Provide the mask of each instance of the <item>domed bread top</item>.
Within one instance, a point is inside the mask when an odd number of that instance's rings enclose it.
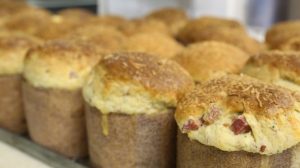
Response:
[[[174,108],[178,97],[188,90],[193,89],[193,80],[186,71],[173,61],[162,59],[156,56],[149,55],[144,53],[116,53],[107,56],[96,66],[84,88],[83,91],[85,99],[89,104],[99,109],[103,113],[121,113],[130,114],[147,113],[164,112],[168,110],[168,108]]]
[[[155,19],[144,19],[142,20],[133,20],[126,22],[125,22],[118,27],[120,31],[122,31],[125,35],[130,36],[140,33],[160,33],[168,35],[171,33],[167,25],[163,22],[159,20]]]
[[[63,17],[76,21],[80,22],[81,21],[87,22],[86,21],[95,18],[93,17],[97,17],[90,11],[82,8],[68,8],[66,9],[60,10],[57,14]]]
[[[298,52],[288,51],[267,51],[256,55],[250,59],[246,66],[244,68],[242,72],[246,74],[264,81],[273,83],[296,91],[300,91],[300,55]]]
[[[244,151],[269,155],[279,153],[297,144],[300,140],[300,106],[299,102],[289,90],[274,85],[268,84],[246,76],[229,75],[213,79],[201,84],[195,89],[184,96],[178,103],[175,118],[181,131],[187,134],[189,138],[197,141],[203,144],[215,147],[225,151]]]
[[[288,21],[284,22],[281,22],[274,25],[266,32],[266,38],[265,36],[266,42],[271,49],[279,49],[281,46],[283,44],[291,38],[296,37],[300,37],[300,31],[299,33],[300,25],[300,21]]]
[[[245,52],[234,46],[225,43],[213,41],[206,41],[208,42],[196,43],[189,46],[176,56],[173,59],[183,67],[190,73],[194,80],[199,82],[207,80],[213,76],[219,73],[239,73],[245,64],[249,57]]]
[[[0,75],[4,75],[19,74],[23,72],[23,62],[26,54],[29,49],[38,45],[42,42],[42,41],[34,37],[22,33],[12,32],[1,32],[0,35]]]
[[[132,52],[143,52],[159,56],[165,58],[169,58],[173,57],[177,54],[182,51],[184,47],[171,37],[164,34],[158,33],[140,33],[132,36],[128,38],[126,42],[125,41],[121,47],[122,50]]]
[[[49,41],[37,47],[30,50],[25,60],[24,75],[25,79],[31,84],[36,87],[66,89],[71,90],[81,88],[86,79],[86,78],[90,71],[93,67],[99,61],[102,56],[102,50],[91,44],[82,41],[74,40],[73,41],[60,39],[58,40]]]
[[[300,51],[300,35],[299,37],[297,36],[293,37],[290,38],[290,39],[286,41],[281,44],[279,49],[285,51]]]
[[[185,11],[182,10],[177,8],[164,8],[154,11],[148,15],[147,14],[146,19],[155,19],[163,21],[166,25],[170,26],[170,27],[172,34],[176,35],[181,28],[185,25],[188,20],[188,16],[186,15]]]
[[[49,20],[51,20],[51,13],[48,11],[44,9],[36,8],[28,8],[30,9],[23,10],[10,17],[4,24],[4,28],[8,30],[19,31],[29,34],[34,35],[36,34],[36,32],[41,30],[48,26]]]
[[[77,29],[67,35],[67,38],[78,39],[84,40],[90,42],[91,42],[111,52],[117,51],[120,50],[121,44],[124,43],[127,38],[124,34],[115,28],[108,26],[95,26],[90,25]]]
[[[222,29],[223,28],[232,29],[236,29],[241,32],[246,33],[245,28],[238,22],[234,20],[225,19],[216,17],[210,17],[206,16],[208,17],[201,17],[190,21],[179,31],[178,38],[181,41],[186,44],[196,42],[198,41],[198,36],[201,37],[201,36],[205,35],[205,31],[210,29],[213,28],[218,28]]]
[[[36,36],[45,40],[52,40],[61,38],[71,31],[80,27],[82,23],[80,23],[71,19],[57,15],[55,15],[51,17],[43,27],[36,30],[35,34]]]
[[[193,32],[189,32],[191,36],[191,38],[193,38],[192,42],[210,41],[211,40],[225,42],[240,48],[249,54],[255,54],[262,50],[262,45],[258,42],[250,37],[244,31],[240,29],[228,27],[205,27],[207,28],[200,29]]]

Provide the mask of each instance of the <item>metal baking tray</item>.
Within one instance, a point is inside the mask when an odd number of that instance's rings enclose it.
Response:
[[[64,157],[37,144],[33,142],[25,135],[24,136],[16,135],[0,128],[0,141],[13,147],[20,151],[25,153],[42,162],[50,167],[57,168],[88,168],[88,160],[87,158],[79,160],[71,160]]]

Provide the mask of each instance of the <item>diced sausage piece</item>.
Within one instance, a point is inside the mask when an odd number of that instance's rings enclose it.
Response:
[[[260,148],[260,152],[264,152],[266,148],[265,144],[264,146],[263,144]]]
[[[183,125],[182,131],[185,133],[190,131],[199,129],[199,123],[198,123],[191,119],[189,119],[187,123]]]
[[[230,129],[231,127],[231,130],[235,133],[233,134],[237,135],[250,132],[251,131],[251,127],[248,124],[244,116],[240,116],[236,117],[233,121],[233,124],[232,122]]]

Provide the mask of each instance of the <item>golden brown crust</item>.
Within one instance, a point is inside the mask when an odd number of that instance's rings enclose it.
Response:
[[[253,39],[245,33],[247,32],[241,28],[239,27],[219,26],[210,25],[212,26],[204,26],[199,28],[197,27],[194,28],[188,32],[187,32],[181,36],[179,36],[179,40],[185,43],[192,43],[197,42],[206,41],[210,40],[219,41],[231,44],[240,48],[246,52],[252,55],[258,53],[262,48],[261,44]]]
[[[95,17],[95,15],[90,11],[86,9],[80,8],[69,8],[61,10],[56,14],[60,14],[59,15],[67,18],[76,20],[77,21],[86,21],[88,18],[88,20]]]
[[[216,74],[221,72],[230,73],[239,73],[242,68],[245,64],[249,57],[245,52],[234,46],[222,42],[210,41],[206,41],[208,42],[197,43],[190,45],[175,57],[173,59],[177,62],[182,66],[191,74],[195,81],[203,81],[208,79]]]
[[[120,45],[125,41],[127,37],[121,32],[115,28],[108,26],[89,25],[78,29],[68,34],[66,38],[77,39],[85,40],[86,41],[91,42],[106,50],[111,51],[109,52],[117,51],[120,49]]]
[[[160,33],[170,35],[170,32],[166,24],[163,22],[159,20],[155,19],[145,19],[141,20],[134,20],[126,22],[125,22],[118,27],[123,33],[129,36],[133,35],[137,33]]]
[[[0,35],[0,50],[4,50],[19,49],[28,49],[36,46],[42,42],[41,40],[35,37],[19,32],[1,32]]]
[[[49,87],[71,89],[76,89],[82,86],[87,76],[92,68],[101,58],[103,54],[103,50],[95,45],[90,44],[85,41],[77,40],[61,39],[49,41],[41,45],[30,50],[25,60],[24,72],[24,76],[26,80],[35,86],[42,87]]]
[[[175,36],[181,28],[184,27],[184,26],[188,20],[188,16],[186,14],[184,10],[177,8],[164,8],[154,11],[146,16],[146,19],[155,19],[163,21],[166,25],[170,26],[171,31]]]
[[[120,16],[114,15],[100,15],[102,16],[98,16],[90,20],[86,23],[86,25],[103,26],[110,26],[116,28],[117,28],[122,25],[128,22],[130,22],[124,18]]]
[[[13,32],[1,32],[0,35],[0,74],[15,74],[22,73],[23,69],[23,61],[27,52],[30,48],[35,47],[40,44],[41,44],[42,41],[32,36],[21,33]]]
[[[230,152],[237,151],[243,151],[268,155],[277,154],[298,144],[300,140],[300,125],[299,102],[292,92],[284,88],[274,85],[265,83],[250,77],[234,75],[219,77],[203,83],[199,84],[197,88],[187,94],[178,102],[175,117],[180,130],[188,135],[191,140],[195,140],[207,146],[213,146],[221,150]]]
[[[203,114],[210,103],[214,102],[218,102],[223,105],[224,105],[231,110],[228,112],[245,112],[253,114],[257,116],[263,116],[268,118],[272,118],[289,113],[293,112],[296,102],[295,97],[287,90],[283,88],[273,85],[262,82],[250,77],[244,76],[232,75],[229,75],[221,77],[205,82],[199,86],[190,93],[185,95],[185,97],[181,99],[177,107],[175,115],[177,122],[180,122],[187,119],[191,116],[198,116]]]
[[[158,33],[140,33],[134,35],[130,37],[126,40],[121,47],[122,50],[130,52],[143,52],[159,56],[163,58],[170,58],[175,56],[175,55],[183,50],[183,46],[176,41],[172,38],[171,37],[164,34]]]
[[[250,59],[247,66],[252,66],[261,67],[266,66],[268,67],[270,72],[275,70],[279,72],[279,73],[274,76],[269,76],[265,78],[273,78],[274,81],[276,77],[280,77],[284,79],[286,78],[300,84],[300,55],[298,52],[288,51],[267,51],[256,55]]]
[[[73,19],[67,18],[69,17],[64,17],[56,15],[55,15],[51,17],[43,27],[36,30],[35,35],[36,36],[43,39],[47,40],[51,40],[61,38],[71,31],[81,26],[81,24],[84,24],[84,20],[80,22]]]
[[[147,15],[146,18],[149,18],[161,20],[168,24],[172,24],[179,21],[186,20],[188,19],[188,17],[185,12],[184,10],[177,8],[161,8],[161,9],[154,11]]]
[[[215,17],[200,17],[202,18],[195,19],[188,22],[181,30],[178,35],[178,39],[184,43],[186,44],[191,43],[198,41],[199,37],[205,35],[205,31],[210,29],[213,28],[220,28],[236,29],[240,31],[245,33],[245,29],[241,24],[234,20],[223,19]]]
[[[164,93],[168,93],[173,94],[182,93],[190,89],[193,84],[192,80],[186,71],[177,64],[170,60],[160,59],[151,55],[146,54],[142,53],[115,53],[117,54],[110,55],[104,58],[98,65],[102,67],[106,70],[107,74],[107,78],[111,80],[114,79],[119,79],[128,81],[133,82],[138,82],[148,89],[153,91],[159,94]]]
[[[267,43],[271,49],[276,49],[280,48],[280,46],[291,38],[296,37],[300,37],[300,31],[299,33],[300,26],[300,22],[298,21],[285,21],[287,22],[282,22],[274,25],[266,32],[266,36],[265,38]]]
[[[280,47],[280,50],[289,51],[300,51],[300,35],[299,37],[297,36],[295,37],[293,37],[288,40],[287,41],[282,43]]]
[[[10,17],[4,24],[4,28],[10,30],[19,31],[33,35],[35,35],[37,31],[38,31],[47,27],[49,20],[51,20],[51,16],[50,12],[44,9],[36,8],[29,8],[25,10],[23,10]]]

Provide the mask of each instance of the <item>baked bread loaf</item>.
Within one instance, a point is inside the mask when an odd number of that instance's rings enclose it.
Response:
[[[78,39],[90,42],[95,44],[102,48],[108,52],[115,52],[120,50],[121,46],[127,39],[127,37],[120,31],[116,28],[109,26],[104,26],[106,25],[101,26],[95,25],[96,26],[89,25],[88,26],[84,26],[75,30],[75,31],[70,32],[65,38],[76,39],[74,40]]]
[[[29,8],[29,7],[25,2],[19,1],[2,0],[0,2],[0,27],[4,23],[13,15],[23,10],[25,10]]]
[[[46,42],[46,43],[30,50],[25,60],[23,90],[23,99],[25,107],[25,111],[30,137],[36,142],[48,148],[71,158],[79,158],[87,155],[86,132],[84,113],[84,106],[81,92],[81,88],[86,80],[87,76],[93,67],[101,58],[101,51],[94,46],[83,41],[72,41],[60,39]]]
[[[150,54],[159,56],[163,58],[171,58],[183,50],[184,47],[170,36],[160,33],[140,33],[134,35],[130,37],[122,44],[121,49],[121,50],[129,52],[142,52]]]
[[[184,93],[193,87],[193,80],[186,71],[173,61],[164,59],[143,53],[116,53],[105,57],[93,70],[83,90],[84,98],[86,102],[86,114],[90,156],[92,164],[96,167],[127,168],[148,168],[157,167],[170,168],[175,166],[175,150],[176,128],[175,122],[173,118],[173,110],[176,105],[178,98]]]
[[[212,167],[233,168],[237,167],[250,168],[258,168],[262,167],[281,168],[299,167],[299,159],[300,149],[297,145],[300,140],[300,126],[299,101],[289,90],[274,85],[268,84],[246,76],[229,75],[210,80],[200,85],[194,90],[183,97],[178,103],[175,116],[179,129],[178,137],[177,166],[180,168]]]
[[[137,20],[133,20],[125,22],[119,26],[118,25],[119,30],[123,32],[125,35],[130,36],[140,33],[160,33],[168,35],[171,35],[171,33],[167,25],[163,22],[159,20],[155,19],[135,19]]]
[[[71,20],[75,20],[74,21],[82,23],[83,22],[87,22],[95,18],[96,16],[90,11],[86,9],[80,8],[66,8],[68,9],[64,9],[57,12],[58,15]]]
[[[288,51],[300,51],[300,35],[299,37],[297,36],[293,37],[289,38],[290,39],[284,42],[280,45],[279,50]]]
[[[18,31],[35,36],[38,31],[42,30],[48,26],[49,24],[49,20],[51,20],[51,13],[45,9],[31,7],[25,10],[23,10],[17,13],[10,17],[9,18],[3,25],[4,28],[10,31]]]
[[[45,21],[44,25],[37,29],[35,33],[34,32],[35,36],[36,36],[45,40],[52,40],[62,38],[67,34],[75,29],[76,29],[82,26],[83,23],[84,25],[84,21],[79,22],[78,20],[71,18],[58,15],[53,15],[46,21]]]
[[[7,129],[15,133],[22,133],[26,132],[26,124],[23,109],[21,91],[21,86],[23,67],[23,62],[26,54],[29,49],[38,45],[38,44],[42,42],[38,39],[31,36],[20,33],[6,32],[2,32],[0,35],[0,127]]]
[[[274,25],[268,29],[266,33],[265,40],[267,44],[270,49],[279,49],[283,46],[280,46],[286,43],[286,42],[292,38],[296,37],[300,37],[300,33],[299,30],[300,26],[300,22],[298,21],[287,21],[285,22],[281,22]]]
[[[300,71],[300,55],[298,52],[288,51],[266,51],[254,56],[249,61],[242,71],[244,73],[248,75],[259,79],[268,82],[287,88],[294,91],[300,91],[300,77],[299,79]]]
[[[182,28],[178,35],[178,39],[185,44],[195,43],[196,42],[207,41],[211,40],[225,42],[231,44],[240,48],[246,52],[250,54],[255,54],[261,50],[262,48],[261,44],[249,36],[243,26],[236,21],[217,18],[211,17],[201,17],[203,18],[196,19],[188,22],[184,28]]]
[[[171,33],[175,36],[176,36],[180,29],[183,28],[188,20],[188,17],[184,10],[177,8],[162,8],[152,12],[146,16],[146,19],[155,19],[163,21],[165,24],[169,26]]]
[[[186,48],[180,53],[172,59],[175,61],[188,71],[191,75],[195,81],[200,82],[207,80],[212,77],[216,75],[227,73],[239,73],[245,64],[249,57],[249,55],[240,49],[234,46],[222,42],[212,41],[205,41],[207,42],[195,43],[190,45]]]

